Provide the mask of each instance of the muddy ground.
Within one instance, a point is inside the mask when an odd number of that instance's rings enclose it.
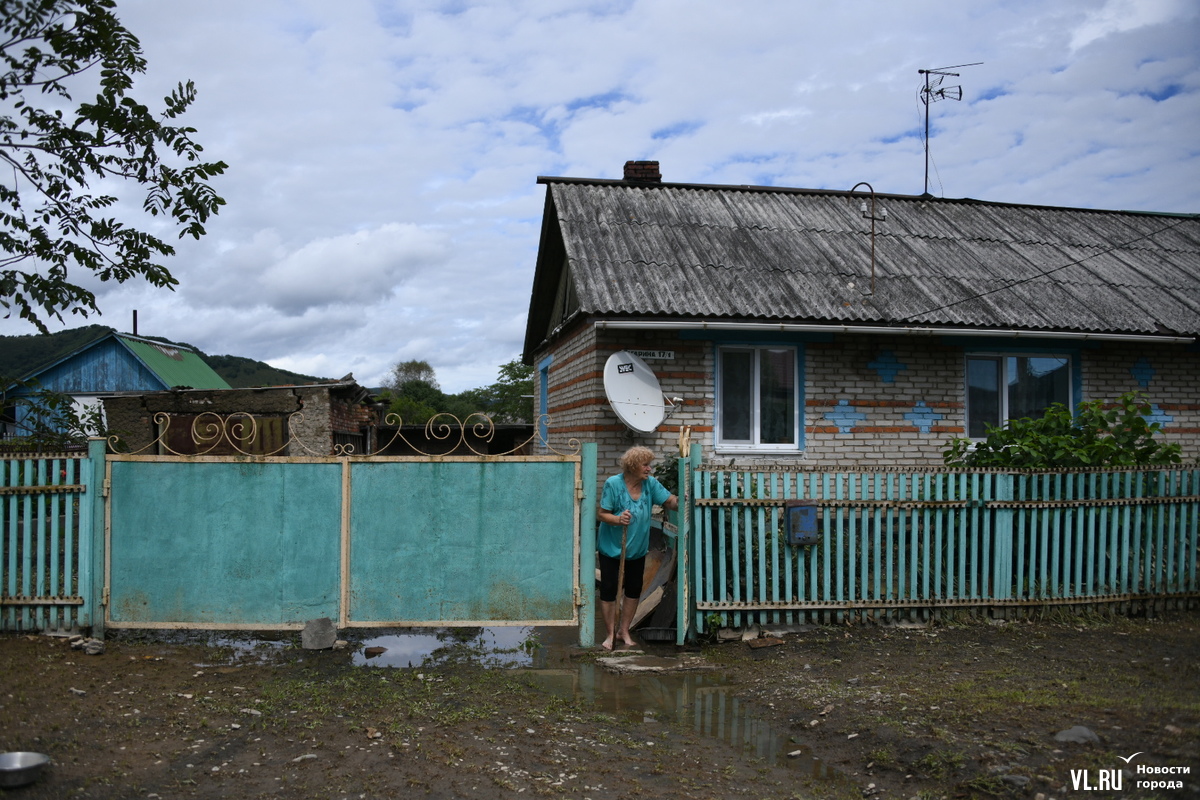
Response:
[[[828,626],[788,633],[779,644],[755,649],[742,641],[702,646],[698,655],[728,681],[729,696],[775,729],[800,758],[747,752],[698,732],[693,717],[611,710],[546,692],[524,670],[484,669],[463,658],[405,669],[355,667],[353,651],[304,651],[297,636],[251,649],[127,634],[111,637],[103,655],[86,655],[59,638],[17,635],[0,636],[0,751],[32,750],[50,754],[53,764],[37,784],[0,793],[11,798],[330,798],[574,796],[596,798],[729,798],[1192,797],[1200,794],[1200,614],[1187,613],[1155,619],[1104,619],[1074,616],[1036,622],[942,624],[926,627]],[[1139,767],[1192,769],[1191,774],[1155,773],[1152,779],[1182,782],[1179,788],[1149,789]],[[594,669],[595,651],[574,651],[557,671],[569,676],[573,666]],[[1099,739],[1089,743],[1056,742],[1055,733],[1083,725]],[[1113,781],[1121,767],[1121,792],[1086,791],[1079,782]],[[674,647],[658,647],[659,655],[678,656]]]

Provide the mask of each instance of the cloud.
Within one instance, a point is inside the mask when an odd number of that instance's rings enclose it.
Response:
[[[431,0],[256,0],[121,0],[117,13],[142,40],[149,66],[136,94],[154,100],[190,77],[200,97],[182,121],[194,127],[208,157],[230,164],[214,185],[227,202],[201,241],[181,240],[168,266],[181,283],[174,294],[139,284],[95,286],[107,323],[124,329],[135,307],[144,332],[193,343],[208,352],[252,357],[309,374],[377,382],[399,359],[428,359],[448,392],[489,384],[521,349],[545,196],[537,175],[617,178],[626,159],[658,159],[666,181],[847,189],[865,179],[880,192],[923,192],[924,163],[920,68],[983,62],[957,71],[964,98],[931,106],[931,192],[1009,202],[1170,211],[1200,211],[1200,156],[1193,143],[1200,112],[1200,29],[1194,4],[1181,0],[958,3],[925,0],[816,4],[766,0],[751,5],[704,0],[493,0],[449,5]],[[10,319],[0,333],[30,332]]]
[[[1110,35],[1136,30],[1143,27],[1161,24],[1170,20],[1195,14],[1195,6],[1187,0],[1106,0],[1103,6],[1088,13],[1086,19],[1073,33],[1070,44],[1071,50],[1078,50]]]

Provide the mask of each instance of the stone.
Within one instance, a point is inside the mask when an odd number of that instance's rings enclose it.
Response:
[[[764,638],[752,639],[747,642],[748,646],[754,649],[757,649],[776,646],[784,644],[784,640],[774,637],[762,637]]]
[[[759,638],[761,634],[760,627],[756,624],[746,627],[742,632],[741,639],[744,643]]]
[[[794,634],[815,630],[818,626],[809,624],[786,624],[784,625],[766,625],[762,626],[762,634],[765,636],[781,637],[785,635]]]
[[[1031,781],[1030,777],[1012,774],[1006,774],[999,777],[1002,782],[1015,787],[1023,788],[1029,785]]]
[[[104,641],[92,638],[94,639],[87,639],[83,646],[83,652],[87,655],[100,655],[105,653],[106,647]]]
[[[366,647],[363,652],[365,657],[369,659],[381,655],[387,651],[387,647],[377,646],[372,646],[370,647]]]
[[[302,632],[302,647],[307,650],[322,650],[331,649],[337,640],[336,629],[331,618],[319,618],[307,622]]]
[[[1097,735],[1085,726],[1074,726],[1074,727],[1061,731],[1055,734],[1055,741],[1081,744],[1094,743],[1099,743],[1100,739]]]

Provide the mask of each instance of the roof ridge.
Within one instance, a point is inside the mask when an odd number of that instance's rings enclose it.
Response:
[[[648,191],[660,191],[666,189],[774,194],[793,194],[855,198],[871,197],[867,192],[850,190],[756,185],[709,184],[678,182],[642,183],[617,179],[538,176],[535,183],[542,185],[560,184],[564,185],[601,186]],[[1151,216],[1200,220],[1200,213],[1194,212],[1151,211],[1120,209],[1109,209],[985,200],[970,197],[948,198],[926,194],[916,195],[881,192],[876,191],[873,196],[878,200],[882,199],[909,202],[928,202],[942,204],[963,204],[998,207],[1024,208],[1102,214],[1120,214],[1136,216]]]

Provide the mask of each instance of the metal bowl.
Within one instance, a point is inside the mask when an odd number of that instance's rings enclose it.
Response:
[[[9,752],[0,754],[0,786],[5,788],[22,786],[37,780],[43,769],[50,761],[49,757],[43,754],[32,752]]]

